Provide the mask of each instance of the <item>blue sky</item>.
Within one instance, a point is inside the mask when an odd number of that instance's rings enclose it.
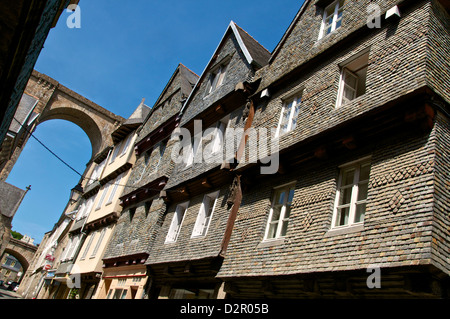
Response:
[[[125,118],[129,117],[144,97],[148,106],[153,105],[180,62],[200,76],[232,19],[236,23],[270,51],[274,49],[304,1],[287,0],[213,1],[200,0],[192,1],[170,0],[163,1],[147,0],[120,1],[114,0],[80,0],[81,29],[68,29],[66,22],[71,13],[63,12],[57,26],[51,30],[37,63],[34,69],[53,78],[62,84],[107,109]],[[79,176],[61,163],[32,138],[31,138],[6,182],[23,189],[27,186],[32,186],[13,220],[13,230],[29,235],[39,244],[45,232],[51,230],[66,206],[71,188],[77,184]],[[60,120],[51,120],[38,126],[34,135],[79,172],[83,172],[91,155],[91,145],[85,133],[72,123]]]

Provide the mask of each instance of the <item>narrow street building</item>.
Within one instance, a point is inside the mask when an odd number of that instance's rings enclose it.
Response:
[[[230,298],[438,298],[449,296],[449,151],[449,24],[448,10],[441,1],[376,1],[380,14],[373,16],[373,23],[380,22],[378,27],[369,25],[367,8],[375,3],[368,1],[305,1],[305,2],[270,58],[269,64],[256,75],[262,79],[252,99],[256,109],[252,125],[255,129],[271,127],[276,129],[272,137],[279,144],[279,168],[276,174],[261,175],[262,162],[241,161],[234,172],[241,175],[243,197],[225,259],[217,277],[225,282],[225,291]],[[252,143],[248,143],[246,153],[251,158]]]
[[[80,280],[80,286],[72,289],[71,293],[82,299],[88,299],[92,298],[98,286],[102,273],[102,258],[121,211],[119,198],[127,184],[131,171],[136,159],[133,147],[136,136],[136,129],[140,127],[151,109],[142,102],[129,118],[112,133],[114,145],[107,157],[94,167],[84,195],[89,198],[85,209],[86,218],[80,232],[83,239],[73,267],[70,272],[71,276]],[[96,195],[91,196],[94,192]]]
[[[222,165],[225,161],[224,134],[238,128],[243,129],[248,118],[247,109],[248,85],[257,70],[267,63],[270,53],[249,35],[233,22],[231,22],[216,50],[181,111],[181,119],[179,131],[181,141],[177,142],[178,152],[174,152],[176,164],[163,193],[168,206],[164,221],[154,241],[146,263],[152,283],[150,298],[214,298],[223,297],[221,282],[215,276],[221,266],[226,248],[226,239],[231,230],[228,200],[230,196],[230,190],[234,177],[230,172],[221,170]],[[242,135],[238,134],[232,138],[238,145]],[[230,152],[232,160],[235,152]]]
[[[166,207],[164,200],[160,198],[160,194],[167,182],[173,168],[173,163],[171,156],[174,142],[171,138],[172,131],[180,124],[179,112],[199,77],[180,63],[142,125],[139,129],[134,149],[137,158],[126,187],[121,197],[122,210],[103,259],[103,274],[101,283],[95,297],[101,299],[141,299],[148,296],[148,287],[152,284],[148,279],[146,263],[151,246],[164,218]]]

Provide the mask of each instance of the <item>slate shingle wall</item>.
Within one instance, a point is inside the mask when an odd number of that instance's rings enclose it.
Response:
[[[449,258],[450,256],[450,217],[449,219],[450,206],[450,122],[449,118],[443,114],[439,112],[436,121],[436,135],[435,140],[436,146],[435,155],[436,159],[435,170],[435,178],[434,211],[432,247],[433,260],[436,264],[450,272]]]
[[[245,61],[245,59],[234,36],[228,35],[221,50],[219,51],[214,63],[213,68],[219,63],[225,59],[231,57],[224,80],[222,85],[209,94],[206,93],[209,76],[208,75],[204,78],[202,83],[197,89],[194,96],[185,109],[181,122],[182,127],[200,113],[227,94],[234,91],[236,84],[246,80],[253,75],[253,71]]]
[[[434,156],[433,151],[435,146],[428,136],[411,137],[410,135],[400,134],[398,136],[380,141],[377,145],[364,147],[354,152],[342,154],[335,158],[324,162],[315,161],[277,178],[267,178],[267,182],[246,192],[236,221],[227,255],[218,277],[273,275],[357,269],[365,269],[372,263],[387,266],[412,265],[429,262],[431,255],[431,244],[433,205]],[[340,165],[365,157],[370,156],[372,161],[367,209],[364,224],[364,229],[353,233],[333,234],[330,230]],[[263,247],[262,242],[270,208],[273,188],[296,180],[296,188],[287,235],[283,244]]]
[[[222,187],[220,191],[207,234],[203,237],[191,238],[192,233],[204,196],[217,190],[211,190],[204,194],[191,198],[189,202],[189,206],[185,214],[177,241],[174,243],[165,244],[165,240],[173,218],[177,204],[173,204],[168,207],[164,222],[155,240],[149,257],[146,264],[153,264],[174,262],[194,260],[211,257],[216,257],[219,255],[224,232],[227,223],[229,210],[227,210],[226,199],[228,192],[228,187]]]
[[[278,125],[283,104],[286,98],[297,92],[302,92],[302,105],[295,130],[281,137],[279,145],[281,149],[305,140],[376,108],[426,85],[427,48],[431,5],[427,2],[417,4],[411,9],[403,13],[402,19],[398,21],[398,25],[390,24],[380,29],[375,29],[363,38],[355,39],[354,44],[345,47],[345,49],[331,52],[327,59],[319,63],[310,64],[298,77],[284,85],[282,89],[270,92],[272,95],[267,105],[261,104],[256,111],[253,123],[254,128],[262,127],[275,130]],[[361,52],[370,48],[365,94],[339,107],[336,106],[341,69],[340,65]],[[301,55],[304,63],[303,54],[311,55],[302,49],[309,46],[304,44],[299,37],[295,53],[290,51],[290,46],[283,48],[270,66],[265,70],[262,81],[269,83],[279,76],[276,66],[281,63],[287,67],[292,63],[298,62],[297,55]],[[289,62],[282,57],[291,53]],[[336,33],[341,34],[344,30],[337,29]],[[305,16],[306,22],[311,17]],[[295,31],[291,37],[296,38]],[[321,22],[315,22],[319,27]]]

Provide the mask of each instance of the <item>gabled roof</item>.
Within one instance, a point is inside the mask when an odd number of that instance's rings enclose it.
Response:
[[[145,99],[143,99],[140,104],[135,110],[130,117],[121,124],[111,135],[113,139],[114,143],[116,143],[123,139],[131,132],[139,127],[143,123],[147,116],[150,112],[150,108],[144,104]]]
[[[233,33],[236,39],[238,44],[244,55],[248,64],[258,69],[268,64],[271,55],[269,51],[266,49],[233,21],[231,21],[226,30],[220,42],[197,82],[197,83],[190,94],[186,102],[181,109],[180,114],[183,113],[186,106],[194,95],[196,90],[200,85],[207,74],[210,68],[214,62],[215,58],[225,41],[228,34],[231,32]]]

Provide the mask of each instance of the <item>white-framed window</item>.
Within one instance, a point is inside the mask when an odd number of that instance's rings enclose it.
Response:
[[[221,151],[224,144],[225,132],[229,122],[230,116],[228,115],[220,120],[217,124],[216,128],[216,132],[213,140],[212,151],[214,153]]]
[[[222,85],[223,81],[225,77],[228,66],[228,63],[223,63],[211,71],[208,82],[207,94],[211,93],[212,92]]]
[[[264,240],[268,240],[281,238],[286,236],[291,210],[292,202],[294,197],[295,189],[295,182],[279,187],[275,189],[266,229]]]
[[[94,168],[93,172],[88,182],[88,185],[92,184],[93,182],[98,181],[104,167],[106,163],[106,159],[104,160]]]
[[[130,145],[132,139],[134,135],[134,133],[130,134],[129,134],[127,138],[125,139],[127,140],[124,140],[120,156],[123,156],[127,151]]]
[[[62,261],[66,260],[70,260],[73,259],[77,248],[80,242],[81,238],[81,234],[78,234],[78,235],[71,237],[62,255],[61,259]]]
[[[164,155],[165,149],[166,149],[168,140],[163,140],[165,141],[161,141],[159,145],[159,156],[158,161],[153,170],[153,173],[157,172],[160,165],[162,161]]]
[[[81,260],[83,260],[85,259],[90,248],[95,237],[96,237],[97,231],[90,234],[89,239],[86,245],[82,255],[81,258]]]
[[[364,53],[352,58],[351,60],[340,65],[341,67],[341,71],[339,88],[336,107],[338,107],[366,93],[366,81],[368,65],[369,53],[368,51],[364,51]]]
[[[173,217],[165,242],[166,243],[176,242],[177,239],[180,232],[182,223],[187,209],[189,204],[189,202],[184,202],[186,203],[179,204],[177,205],[176,210]]]
[[[332,222],[332,228],[348,226],[356,224],[363,223],[366,209],[371,164],[370,159],[363,159],[363,160],[341,166],[340,171],[339,180],[337,185],[337,189]]]
[[[322,23],[320,31],[319,38],[320,39],[326,36],[339,28],[342,24],[343,13],[344,7],[346,0],[337,0],[332,3],[325,8],[324,11]]]
[[[196,237],[205,236],[208,230],[219,193],[218,191],[205,195],[199,211],[192,235],[191,237]]]
[[[187,167],[193,164],[194,162],[195,157],[199,151],[202,141],[202,134],[198,134],[197,136],[194,136],[193,140],[192,138],[192,143],[189,147],[188,153],[189,152],[186,162],[186,167]]]
[[[280,117],[276,135],[279,136],[283,135],[295,129],[297,125],[297,122],[302,100],[302,92],[284,101]]]
[[[118,176],[117,176],[112,185],[112,187],[113,187],[111,192],[106,203],[106,205],[111,204],[116,194],[117,190],[120,185],[120,183],[122,179],[123,173]]]
[[[97,202],[96,210],[99,210],[102,206],[104,200],[109,190],[111,184],[107,183],[109,184],[106,184],[103,188],[102,194],[100,198],[98,204]]]
[[[112,164],[115,160],[119,153],[121,149],[122,142],[120,142],[114,146],[114,150],[113,150],[109,164]]]
[[[94,258],[96,255],[99,249],[105,235],[107,229],[105,228],[103,228],[100,233],[99,239],[98,239],[93,251],[90,257],[90,258]]]

